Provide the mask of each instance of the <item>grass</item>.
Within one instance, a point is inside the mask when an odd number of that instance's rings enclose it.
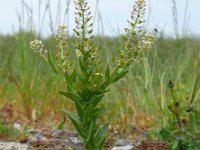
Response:
[[[2,139],[3,137],[6,138],[15,138],[19,136],[20,134],[20,132],[12,127],[11,125],[6,125],[0,122],[0,135]]]
[[[151,49],[146,59],[140,61],[140,65],[134,65],[127,77],[116,84],[110,87],[110,93],[106,95],[105,101],[101,104],[109,107],[107,114],[107,119],[111,119],[114,125],[119,123],[118,117],[127,117],[133,122],[130,124],[134,125],[134,117],[138,115],[142,111],[146,117],[158,118],[154,120],[159,120],[163,117],[160,112],[165,106],[166,108],[167,99],[170,95],[167,91],[167,84],[168,80],[173,80],[178,86],[187,87],[187,91],[192,90],[190,85],[193,81],[193,73],[198,69],[199,53],[199,39],[192,38],[174,39],[160,37],[157,40],[155,47]],[[70,103],[69,104],[56,92],[62,85],[62,81],[58,78],[53,78],[55,77],[43,60],[36,56],[37,61],[33,61],[29,59],[31,55],[35,55],[29,50],[29,46],[25,48],[26,52],[27,66],[30,77],[25,80],[26,71],[19,69],[20,60],[18,56],[20,52],[19,43],[20,42],[15,40],[18,35],[13,35],[11,36],[1,36],[1,41],[5,41],[0,46],[0,55],[2,59],[0,59],[0,71],[1,81],[0,90],[1,104],[8,102],[17,104],[21,108],[25,110],[27,106],[24,105],[23,100],[27,98],[21,93],[28,93],[30,99],[27,99],[29,105],[38,111],[39,114],[43,114],[46,110],[56,111],[64,106],[71,108]],[[101,44],[99,46],[103,55],[108,58],[111,53],[116,53],[118,38],[113,38],[101,37],[99,40]],[[30,41],[29,41],[33,35],[24,33],[28,37],[23,41],[24,45],[28,45]],[[44,40],[48,47],[51,47],[52,38],[49,38]],[[105,49],[109,49],[111,51],[105,51]],[[159,117],[153,115],[157,113]],[[115,112],[117,108],[119,111]],[[39,70],[36,72],[33,70]]]

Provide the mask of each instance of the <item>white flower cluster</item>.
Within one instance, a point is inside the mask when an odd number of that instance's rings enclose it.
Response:
[[[43,57],[47,52],[48,51],[44,48],[44,44],[42,43],[43,42],[37,39],[35,39],[35,40],[30,42],[30,46],[32,50],[36,53],[38,53],[42,55]]]
[[[77,57],[81,57],[82,56],[82,52],[78,49],[76,49],[76,55]]]
[[[138,48],[142,50],[146,50],[151,48],[155,41],[155,36],[154,35],[150,33],[147,33],[143,36],[145,37],[142,37],[139,45]]]

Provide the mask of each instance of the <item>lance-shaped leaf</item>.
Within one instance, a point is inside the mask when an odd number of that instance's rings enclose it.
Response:
[[[86,111],[84,115],[84,125],[88,125],[89,125],[89,124],[93,118],[92,119],[94,107],[93,104],[89,104],[91,105],[87,106],[85,111]],[[88,127],[89,127],[90,126],[88,126]]]
[[[52,69],[53,69],[54,73],[59,74],[59,71],[56,67],[51,59],[50,52],[48,50],[48,61]]]
[[[97,146],[99,150],[101,150],[102,149],[108,135],[107,131],[109,126],[109,124],[105,124],[101,129],[98,129],[100,130],[96,133],[94,139],[95,137],[96,148]]]
[[[97,104],[98,106],[98,104],[102,99],[104,95],[105,94],[100,94],[102,95],[93,96],[91,101],[93,104],[95,108]]]
[[[87,138],[85,142],[86,148],[88,144],[92,146],[93,147],[95,147],[94,138],[93,139],[94,135],[94,134],[96,126],[94,122],[92,122],[89,127],[89,132],[88,130]]]
[[[82,99],[81,98],[78,94],[71,92],[64,92],[60,91],[60,95],[61,94],[67,97],[68,98],[69,98],[73,101],[74,101],[76,108],[76,109],[78,113],[78,115],[82,117],[84,113],[83,107],[81,103]]]
[[[121,71],[117,74],[117,75],[112,78],[112,83],[116,82],[117,81],[123,77],[128,73],[128,70],[126,69]]]
[[[94,120],[96,120],[103,116],[104,112],[106,111],[106,109],[98,108],[94,110],[93,115]]]
[[[74,126],[82,137],[85,138],[86,138],[86,134],[82,126],[78,117],[72,113],[66,110],[64,110],[64,114],[65,112],[70,119]]]

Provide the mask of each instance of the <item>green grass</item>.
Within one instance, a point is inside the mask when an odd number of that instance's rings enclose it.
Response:
[[[153,49],[150,50],[148,56],[137,64],[132,67],[127,77],[116,84],[110,87],[110,92],[106,97],[102,105],[109,107],[107,114],[107,119],[112,119],[113,124],[119,123],[118,115],[126,116],[134,122],[133,116],[139,114],[140,110],[149,116],[154,116],[156,121],[162,119],[161,111],[166,105],[169,94],[167,91],[167,84],[168,80],[175,81],[176,85],[186,89],[188,92],[192,90],[191,84],[194,79],[194,74],[199,68],[198,64],[200,53],[199,54],[200,44],[200,40],[193,38],[174,39],[159,37]],[[0,93],[1,103],[9,101],[9,102],[18,104],[25,112],[27,107],[31,110],[36,109],[41,115],[47,108],[53,111],[59,110],[64,105],[70,108],[71,104],[64,100],[57,92],[59,88],[63,86],[62,81],[58,78],[56,78],[47,65],[42,59],[32,53],[28,45],[34,35],[28,33],[22,33],[24,37],[22,41],[17,40],[22,35],[18,34],[9,36],[1,36],[0,47],[0,79],[2,84],[0,86]],[[99,37],[97,40],[102,54],[107,62],[107,57],[110,57],[111,53],[117,53],[118,48],[117,46],[118,38],[113,38]],[[52,38],[48,38],[44,41],[48,48],[52,49]],[[21,64],[21,46],[23,44],[25,65]],[[51,107],[52,103],[55,104],[56,107]],[[156,113],[159,116],[155,116]]]
[[[2,137],[11,138],[15,138],[19,136],[20,134],[20,132],[12,127],[11,125],[7,125],[0,122],[0,136]]]

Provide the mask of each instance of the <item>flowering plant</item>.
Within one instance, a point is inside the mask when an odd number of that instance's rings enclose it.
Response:
[[[126,75],[131,64],[135,60],[139,57],[143,57],[147,49],[151,47],[154,41],[154,37],[150,34],[146,34],[142,37],[138,36],[142,29],[143,17],[145,9],[145,0],[136,0],[131,17],[131,21],[128,21],[131,28],[126,28],[127,35],[123,37],[120,43],[120,48],[119,55],[115,57],[113,64],[105,64],[102,60],[99,49],[95,47],[93,32],[91,20],[92,18],[89,6],[87,0],[75,0],[76,15],[75,19],[76,27],[73,31],[76,37],[76,41],[74,49],[70,49],[68,45],[67,26],[60,26],[56,35],[56,50],[53,55],[50,51],[45,49],[41,41],[37,40],[31,42],[31,46],[34,51],[44,57],[49,63],[55,73],[63,78],[67,87],[66,91],[60,91],[60,93],[74,102],[77,114],[65,110],[65,112],[82,138],[86,149],[91,150],[101,150],[103,147],[107,137],[108,123],[100,127],[98,123],[99,118],[103,116],[105,109],[100,107],[98,105],[102,100],[105,94],[108,90],[109,85],[117,81]]]

